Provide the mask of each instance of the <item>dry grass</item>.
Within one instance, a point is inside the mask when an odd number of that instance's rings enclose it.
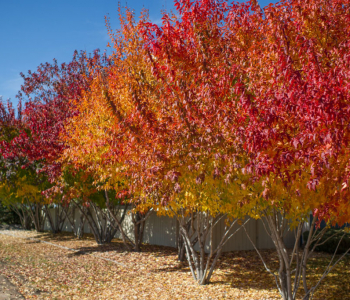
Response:
[[[200,286],[195,283],[186,264],[182,264],[177,261],[176,249],[165,247],[145,245],[141,253],[127,252],[121,242],[115,239],[110,245],[98,246],[92,238],[88,236],[82,240],[77,240],[70,234],[61,234],[54,236],[48,233],[38,234],[32,231],[13,231],[2,231],[22,237],[33,237],[65,247],[75,249],[76,251],[56,247],[52,245],[31,240],[12,237],[0,234],[0,261],[2,265],[1,273],[17,286],[26,299],[186,299],[280,299],[279,295],[275,287],[273,278],[265,270],[259,259],[254,251],[244,251],[227,253],[222,257],[209,285]],[[314,299],[350,299],[350,260],[349,255],[323,283]],[[325,254],[317,254],[311,261],[310,268],[312,272],[310,280],[316,281],[329,260],[330,256]],[[277,260],[272,251],[267,250],[262,253],[270,265],[277,265]]]

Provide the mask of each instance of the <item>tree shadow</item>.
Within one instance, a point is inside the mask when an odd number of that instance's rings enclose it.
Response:
[[[103,244],[99,244],[95,243],[94,245],[90,246],[79,247],[75,247],[76,252],[71,254],[73,256],[81,255],[85,254],[98,253],[112,252],[115,254],[129,255],[137,253],[148,256],[152,255],[154,257],[168,257],[177,255],[176,249],[171,247],[143,244],[140,252],[130,251],[128,249],[125,245],[122,240],[118,239],[114,239],[109,243]],[[92,236],[89,241],[95,241]]]
[[[75,252],[69,255],[70,256],[77,256],[96,253],[101,253],[112,252],[117,254],[118,253],[119,254],[127,252],[127,247],[126,249],[125,245],[121,245],[114,243],[107,243],[109,244],[104,244],[100,245],[96,244],[95,246],[75,247]]]
[[[224,253],[220,259],[217,269],[218,271],[215,278],[212,282],[213,284],[217,281],[216,278],[220,277],[219,281],[237,288],[243,289],[270,290],[276,290],[274,277],[266,271],[261,261],[256,252],[253,250],[251,251],[236,251]],[[261,253],[267,265],[273,270],[278,267],[278,261],[276,253],[271,250],[262,250]]]
[[[255,290],[270,292],[274,293],[278,298],[278,293],[274,276],[266,271],[259,257],[253,249],[252,251],[240,251],[226,252],[221,256],[215,269],[209,285],[223,285],[244,291]],[[333,275],[327,277],[316,292],[314,299],[350,299],[350,287],[349,283],[350,267],[350,256],[347,256],[339,265],[336,270],[332,271]],[[309,264],[308,282],[315,284],[322,274],[329,262],[331,255],[324,253],[314,255]],[[262,257],[271,270],[277,270],[279,265],[277,254],[274,250],[261,250]],[[174,266],[168,266],[156,268],[150,271],[156,273],[167,272],[174,273],[178,272],[185,273],[190,271],[187,261]],[[302,298],[303,292],[303,288],[300,284],[299,293],[300,298]]]
[[[276,284],[273,275],[267,272],[256,252],[252,251],[237,251],[224,253],[215,271],[210,284],[220,284],[231,285],[232,288],[237,288],[241,290],[264,290],[277,292]],[[350,299],[350,286],[349,282],[350,268],[350,257],[346,257],[339,264],[332,273],[327,276],[314,295],[314,299]],[[328,265],[332,255],[325,253],[316,253],[308,262],[308,271],[307,279],[309,287],[317,282]],[[260,250],[261,253],[266,263],[272,271],[277,270],[279,265],[276,251],[272,250]],[[298,298],[302,298],[304,294],[302,283],[299,288]]]
[[[44,231],[46,232],[37,232],[35,236],[32,237],[36,238],[41,239],[41,240],[53,242],[56,241],[70,241],[79,240],[73,233],[69,232],[65,232],[53,233],[49,231]],[[89,239],[88,237],[85,239]]]
[[[178,262],[178,264],[174,266],[170,266],[162,267],[156,269],[152,269],[151,272],[154,273],[168,272],[170,273],[179,272],[186,273],[190,272],[190,269],[187,262]]]
[[[27,244],[37,244],[42,242],[38,240],[37,240],[30,240],[25,243]]]
[[[222,254],[218,261],[212,277],[208,285],[229,285],[233,288],[238,288],[242,290],[248,290],[252,289],[261,290],[277,291],[273,276],[266,272],[259,258],[254,251],[235,251]],[[173,273],[179,272],[184,273],[190,273],[190,269],[187,260],[181,263],[179,261],[177,265],[155,268],[150,271],[154,273],[168,272]],[[263,252],[264,260],[272,267],[277,267],[278,264],[277,257],[270,249]],[[177,255],[173,258],[176,259]]]

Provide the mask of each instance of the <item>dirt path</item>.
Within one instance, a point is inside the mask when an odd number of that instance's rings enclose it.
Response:
[[[0,300],[24,299],[25,299],[18,291],[17,287],[8,280],[5,276],[1,274],[4,267],[6,266],[0,260]],[[8,229],[6,230],[8,230],[13,228],[18,229],[18,227],[13,227],[6,225],[0,225],[0,230]]]
[[[4,276],[0,274],[0,300],[5,300],[20,299],[24,299],[24,297],[20,294],[15,286]],[[0,269],[1,268],[4,266],[0,265]]]

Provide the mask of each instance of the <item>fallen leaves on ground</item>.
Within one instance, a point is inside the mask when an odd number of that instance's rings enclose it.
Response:
[[[26,299],[280,299],[273,277],[266,272],[259,258],[254,251],[240,251],[225,253],[221,258],[209,285],[201,286],[194,282],[187,264],[178,262],[176,249],[168,247],[149,245],[144,245],[141,253],[127,252],[121,241],[115,240],[109,245],[97,245],[94,239],[88,235],[83,239],[77,241],[72,234],[64,233],[53,236],[49,233],[37,233],[33,231],[7,230],[2,233],[9,233],[19,238],[0,234],[0,261],[3,266],[1,273],[17,286]],[[325,280],[315,295],[315,299],[350,299],[350,288],[349,281],[350,275],[349,258],[347,256]],[[328,254],[316,254],[310,262],[311,280],[315,282],[320,277],[330,258]],[[277,258],[272,250],[263,250],[262,254],[270,266],[277,266]],[[34,238],[68,248],[74,249],[74,251],[28,239],[22,237]]]

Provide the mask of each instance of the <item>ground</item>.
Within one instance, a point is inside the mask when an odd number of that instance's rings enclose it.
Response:
[[[0,276],[0,300],[7,300],[20,299],[24,299],[24,298],[18,291],[15,285],[10,282],[5,276],[1,275]],[[2,268],[4,267],[1,263],[0,266]]]
[[[165,247],[145,245],[140,253],[127,252],[121,242],[115,239],[110,245],[98,246],[90,235],[81,240],[77,240],[70,234],[61,234],[54,236],[48,233],[39,234],[33,231],[23,231],[0,227],[0,299],[20,299],[20,293],[26,299],[280,299],[278,292],[275,287],[273,277],[265,271],[258,257],[254,251],[243,251],[226,253],[221,259],[209,285],[201,286],[195,283],[186,264],[182,264],[177,261],[176,249]],[[324,282],[315,296],[315,299],[350,299],[350,257],[348,256]],[[312,282],[320,277],[331,256],[322,253],[316,255],[311,261],[310,268]],[[264,250],[263,254],[270,266],[276,266],[277,260],[272,250]],[[1,291],[5,288],[13,294],[12,298],[1,298]]]

